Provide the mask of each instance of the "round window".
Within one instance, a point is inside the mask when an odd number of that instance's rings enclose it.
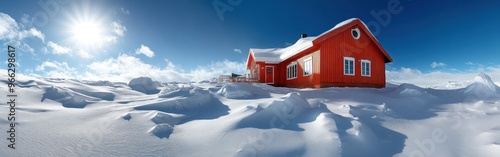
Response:
[[[354,39],[359,39],[361,34],[360,33],[360,32],[359,28],[355,28],[353,29],[352,29],[351,33]]]

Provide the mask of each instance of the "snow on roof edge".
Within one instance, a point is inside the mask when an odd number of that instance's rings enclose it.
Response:
[[[269,48],[265,49],[251,48],[250,51],[254,52],[254,57],[255,61],[262,61],[268,63],[278,63],[283,61],[313,46],[313,41],[318,38],[331,32],[356,20],[359,20],[359,18],[350,18],[339,23],[329,30],[324,32],[321,34],[315,37],[309,37],[301,38],[294,44],[288,47],[284,48]],[[363,25],[367,28],[368,28],[365,23],[360,20]],[[270,53],[268,57],[262,53]],[[368,29],[369,33],[373,36],[372,32]],[[271,49],[275,49],[273,50],[271,52]],[[276,54],[280,54],[279,56]]]
[[[359,19],[360,18],[352,18],[345,20],[339,23],[329,30],[322,33],[323,34],[318,35],[318,37],[320,37],[329,33],[339,28],[352,22]]]

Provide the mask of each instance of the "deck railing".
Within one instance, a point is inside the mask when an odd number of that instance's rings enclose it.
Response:
[[[220,75],[219,78],[219,82],[247,82],[254,83],[258,82],[258,77],[252,77],[252,76],[248,74],[244,74],[240,76],[233,77],[230,75]]]

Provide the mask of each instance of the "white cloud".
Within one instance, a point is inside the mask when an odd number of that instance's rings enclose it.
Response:
[[[466,62],[465,64],[470,66],[473,67],[484,67],[484,65],[480,63],[475,63],[468,61],[470,62]]]
[[[92,80],[106,80],[123,82],[127,82],[132,79],[143,76],[146,77],[150,77],[154,80],[162,82],[170,82],[175,81],[182,82],[207,80],[213,78],[217,78],[223,74],[227,75],[232,73],[245,74],[245,62],[234,62],[226,60],[214,62],[208,65],[199,67],[187,73],[183,70],[174,65],[170,60],[165,59],[166,64],[165,67],[160,67],[145,63],[136,57],[123,54],[116,58],[112,58],[102,61],[94,62],[86,67],[91,70],[86,72],[80,77]]]
[[[0,13],[0,40],[6,40],[4,39],[11,40],[12,40],[16,38],[17,37],[18,29],[18,25],[16,21],[8,15],[3,13]]]
[[[130,14],[130,11],[125,9],[126,8],[121,8],[121,11],[122,13],[127,15]]]
[[[134,53],[139,54],[143,54],[148,57],[151,58],[153,57],[155,53],[147,46],[146,46],[142,44],[141,44],[140,48],[136,49],[136,52]]]
[[[112,28],[114,33],[119,36],[123,36],[125,31],[128,29],[124,26],[116,22],[113,22],[112,24]]]
[[[115,21],[110,24],[111,26],[110,28],[106,28],[110,31],[109,32],[105,32],[102,36],[101,41],[97,42],[99,47],[100,47],[106,44],[113,43],[117,43],[115,42],[119,39],[117,38],[124,36],[127,29],[126,27]]]
[[[0,40],[7,41],[3,44],[6,45],[8,44],[17,47],[19,47],[20,52],[30,52],[34,55],[34,51],[32,47],[25,42],[23,40],[27,38],[38,38],[43,42],[44,42],[45,36],[42,32],[35,28],[34,27],[28,28],[27,24],[22,23],[18,24],[12,17],[7,14],[3,13],[0,13]],[[24,16],[21,21],[25,21],[27,22],[28,17]]]
[[[21,31],[18,33],[19,39],[23,39],[29,37],[36,37],[43,41],[45,40],[45,35],[40,31],[35,28],[30,28],[29,30],[25,30]]]
[[[28,14],[23,14],[22,18],[21,19],[21,24],[25,26],[32,26],[34,19],[35,18],[31,18]]]
[[[443,67],[447,65],[445,63],[437,62],[432,62],[430,66],[433,68]]]
[[[174,69],[176,66],[169,60],[168,59],[164,59],[167,64],[167,69]]]
[[[35,68],[36,71],[39,71],[44,73],[44,77],[55,78],[74,78],[74,76],[76,72],[75,68],[70,68],[66,62],[49,61],[45,61],[40,65]]]
[[[150,77],[154,80],[165,82],[178,81],[186,82],[190,80],[186,75],[178,72],[173,69],[166,68],[162,68],[148,64],[143,62],[138,58],[124,54],[123,54],[115,58],[111,58],[104,61],[92,63],[86,67],[92,71],[84,74],[85,78],[96,80],[109,80],[114,81],[127,82],[132,79],[143,76],[146,77]]]
[[[23,27],[24,25],[19,26],[19,24],[10,16],[8,14],[0,13],[0,40],[6,40],[11,41],[22,40],[29,37],[34,37],[38,38],[43,41],[44,41],[45,37],[45,35],[40,31],[33,27],[28,29],[24,29]]]
[[[34,49],[32,48],[27,44],[23,42],[21,48],[23,51],[26,51],[31,53],[34,54]]]
[[[233,73],[239,74],[243,74],[246,73],[246,63],[244,62],[235,62],[227,60],[222,60],[224,61],[218,61],[205,66],[200,66],[188,74],[194,81],[207,80],[213,78],[217,78],[221,75],[227,75]]]
[[[234,52],[240,53],[241,54],[242,53],[241,49],[234,49]]]
[[[81,49],[81,48],[75,51],[74,51],[69,47],[65,47],[51,41],[50,40],[47,44],[47,47],[45,47],[41,48],[41,51],[46,54],[48,53],[60,55],[65,54],[75,54],[83,58],[91,58],[94,56],[84,49]],[[50,48],[50,52],[49,50]]]
[[[47,46],[51,49],[53,50],[51,51],[46,51],[49,52],[53,52],[51,53],[59,55],[64,54],[69,54],[71,52],[71,48],[62,46],[55,43],[51,41],[50,40],[47,44]]]
[[[85,58],[92,58],[93,56],[87,51],[83,49],[79,49],[77,53],[80,57]]]

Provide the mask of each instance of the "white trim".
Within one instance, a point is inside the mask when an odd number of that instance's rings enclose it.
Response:
[[[370,77],[371,77],[371,69],[372,71],[371,65],[371,61],[369,60],[361,60],[361,76]],[[368,63],[368,75],[364,75],[363,70],[364,70],[363,67],[363,63]]]
[[[355,58],[351,57],[344,57],[343,62],[342,62],[344,69],[343,67],[343,71],[344,75],[350,76],[354,76],[355,74],[355,68],[356,70],[355,65]],[[352,72],[354,73],[350,74],[346,73],[346,66],[345,62],[346,60],[348,61],[352,61]],[[351,70],[350,68],[349,70]]]
[[[298,73],[297,66],[297,62],[295,61],[293,62],[292,62],[287,66],[286,71],[286,76],[287,80],[291,80],[297,78]],[[295,71],[293,71],[289,70],[290,66],[291,67],[294,66],[295,66],[295,67],[291,69]],[[292,73],[291,75],[289,74]],[[294,74],[296,75],[293,75]]]
[[[312,75],[313,71],[313,62],[312,57],[313,56],[309,57],[303,60],[303,67],[304,65],[303,70],[303,76],[308,76]],[[310,70],[309,74],[305,74],[306,72],[306,67],[307,69],[306,62],[308,62],[309,60],[311,64],[309,68],[310,68]]]
[[[361,35],[361,33],[359,29],[360,28],[355,28],[351,30],[351,34],[354,39],[359,39]],[[355,38],[352,32],[354,31],[357,32],[358,36],[356,37]]]
[[[274,84],[275,72],[274,68],[275,70],[274,66],[265,66],[265,70],[264,68],[265,72],[265,82],[268,84]],[[267,82],[267,69],[268,67],[272,67],[272,73],[273,79],[272,77],[272,82],[270,83]]]

